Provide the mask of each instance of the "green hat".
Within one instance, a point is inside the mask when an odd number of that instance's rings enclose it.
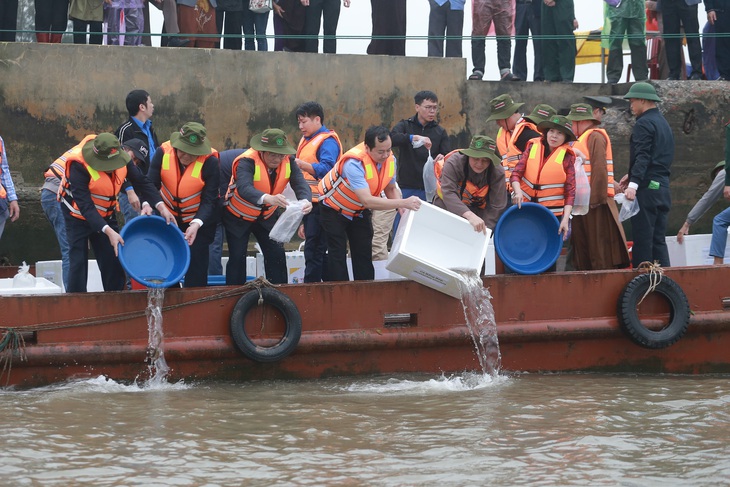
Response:
[[[265,130],[260,134],[254,135],[250,142],[250,146],[257,151],[269,152],[286,155],[291,155],[296,154],[296,149],[290,144],[284,130],[273,128]]]
[[[515,103],[509,94],[502,94],[489,101],[490,109],[490,115],[486,121],[488,122],[494,120],[500,120],[508,118],[518,111],[517,110],[525,103]]]
[[[92,168],[97,171],[104,172],[113,171],[125,166],[130,162],[131,158],[122,148],[118,138],[110,133],[101,133],[92,140],[88,141],[82,148],[82,155],[86,163]]]
[[[170,139],[170,143],[173,148],[178,149],[188,154],[199,156],[211,154],[212,151],[210,143],[207,139],[207,133],[206,129],[202,124],[195,122],[188,122],[182,126],[179,132],[171,134]]]
[[[600,108],[605,110],[607,106],[612,104],[613,102],[612,98],[605,96],[582,96],[593,108]]]
[[[496,153],[497,149],[496,142],[490,137],[482,135],[475,135],[472,139],[469,148],[460,150],[461,153],[469,157],[482,158],[489,158],[494,164],[501,164],[501,157]]]
[[[551,129],[556,129],[562,132],[566,135],[566,142],[576,140],[576,137],[572,130],[572,123],[564,116],[560,116],[556,115],[545,121],[541,122],[538,126],[538,130],[542,133],[546,133]]]
[[[715,180],[714,179],[717,175],[719,171],[725,169],[725,161],[720,161],[722,162],[717,163],[715,167],[711,170],[711,179]]]
[[[571,121],[583,121],[588,120],[592,121],[599,122],[593,115],[593,108],[590,104],[584,103],[580,103],[571,105],[569,114],[565,117]]]
[[[627,93],[622,97],[625,99],[643,99],[657,102],[661,102],[661,100],[658,96],[654,86],[646,82],[637,82],[632,85]]]
[[[549,105],[545,104],[537,104],[533,110],[530,114],[522,117],[535,124],[539,124],[540,122],[544,121],[557,114],[555,109]]]

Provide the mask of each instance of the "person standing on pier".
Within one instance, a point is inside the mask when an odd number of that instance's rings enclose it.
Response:
[[[0,139],[0,156],[1,160],[0,165],[0,239],[4,231],[5,225],[9,218],[11,222],[15,222],[19,217],[20,210],[14,184],[10,173],[9,168],[5,145],[1,136]]]
[[[652,85],[644,82],[634,83],[624,98],[629,100],[632,113],[636,116],[636,122],[631,132],[629,171],[619,182],[627,200],[638,200],[639,212],[631,218],[633,234],[632,264],[635,269],[644,262],[657,262],[663,267],[667,267],[671,264],[665,239],[668,217],[671,206],[671,198],[669,181],[674,154],[674,137],[670,126],[657,107],[657,103],[661,101]]]

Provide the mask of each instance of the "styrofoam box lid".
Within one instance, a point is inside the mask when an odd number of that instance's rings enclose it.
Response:
[[[475,232],[467,220],[430,204],[423,203],[418,211],[408,211],[401,219],[386,269],[457,298],[461,296],[459,284],[460,277],[450,269],[465,269],[479,272],[484,264],[490,233]]]
[[[0,295],[6,296],[13,295],[27,295],[50,294],[60,294],[64,292],[60,287],[46,279],[41,277],[35,277],[35,287],[13,287],[13,278],[6,278],[0,279]]]

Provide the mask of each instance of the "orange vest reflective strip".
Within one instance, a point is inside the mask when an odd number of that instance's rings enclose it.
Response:
[[[466,183],[459,181],[458,183],[460,190],[463,186],[463,191],[461,194],[461,200],[466,206],[482,208],[486,208],[486,197],[489,191],[489,185],[480,188],[473,183],[467,180]],[[441,178],[443,171],[443,167],[445,163],[451,156],[459,151],[458,149],[449,153],[442,159],[434,163],[434,172],[436,177],[437,187],[437,194],[443,201],[443,196],[441,184]],[[468,168],[465,166],[465,178],[468,173]],[[468,167],[468,158],[466,165]]]
[[[543,145],[541,139],[533,139],[532,144],[521,183],[521,188],[525,196],[525,200],[538,203],[548,208],[557,216],[561,216],[565,205],[564,188],[566,177],[563,164],[566,154],[573,154],[572,150],[566,143],[553,151],[543,164]]]
[[[498,131],[496,139],[498,151],[503,161],[506,157],[509,149],[509,142],[511,138],[511,132],[506,131],[500,127]]]
[[[606,150],[606,163],[608,176],[607,187],[607,194],[609,198],[615,196],[613,159],[612,152],[612,147],[610,139],[606,131],[600,128],[592,128],[583,133],[573,145],[573,147],[579,149],[587,158],[584,162],[583,167],[590,182],[591,170],[590,154],[589,152],[587,142],[589,137],[594,131],[602,134],[605,138],[607,143]]]
[[[49,178],[56,177],[63,180],[65,170],[67,155],[74,153],[74,151],[78,146],[79,150],[90,140],[92,140],[97,136],[93,135],[88,135],[82,139],[79,144],[68,150],[54,161],[44,173],[44,178]]]
[[[505,170],[505,178],[508,191],[512,191],[510,180],[511,174],[522,155],[522,151],[516,146],[516,142],[522,134],[525,129],[530,129],[537,132],[537,128],[534,124],[523,119],[523,120],[517,123],[511,135],[506,142],[506,148],[505,152],[500,152],[502,155],[502,165]]]
[[[261,217],[268,219],[273,215],[277,208],[277,206],[259,205],[254,202],[250,202],[242,198],[237,190],[238,184],[236,177],[238,164],[244,158],[253,159],[254,165],[253,186],[260,191],[272,195],[281,194],[289,183],[291,176],[291,158],[287,157],[277,168],[273,188],[269,177],[268,168],[262,159],[260,152],[253,149],[249,149],[233,160],[231,179],[224,204],[229,212],[246,221],[254,221]]]
[[[86,220],[74,200],[68,179],[72,162],[77,162],[83,165],[90,175],[89,190],[91,197],[96,209],[103,218],[107,218],[113,214],[116,208],[116,198],[127,175],[126,165],[110,173],[104,172],[98,172],[86,163],[81,153],[82,146],[89,140],[93,140],[96,136],[92,135],[86,137],[84,141],[65,153],[65,165],[62,183],[59,187],[58,198],[69,210],[72,216],[81,220]]]
[[[360,162],[364,170],[370,193],[374,196],[378,196],[390,183],[395,176],[395,160],[392,153],[381,166],[380,171],[377,170],[377,165],[367,153],[363,142],[342,155],[337,163],[319,183],[320,200],[332,208],[349,217],[359,216],[365,209],[348,181],[343,175],[344,164],[349,160],[354,159]]]
[[[160,173],[161,185],[160,193],[164,202],[173,214],[184,222],[192,221],[200,207],[205,182],[202,178],[202,169],[205,162],[211,155],[218,155],[215,151],[210,155],[198,156],[196,160],[187,166],[182,174],[180,174],[180,165],[174,149],[168,141],[161,145],[160,149],[164,151]]]
[[[333,138],[337,143],[340,155],[342,152],[342,146],[339,137],[333,130],[319,133],[308,140],[303,137],[300,139],[297,151],[296,158],[300,159],[311,164],[315,164],[319,162],[317,155],[319,149],[322,143],[329,138]],[[320,195],[318,187],[319,180],[312,175],[305,171],[302,171],[304,178],[309,185],[312,193],[312,202],[317,203]]]

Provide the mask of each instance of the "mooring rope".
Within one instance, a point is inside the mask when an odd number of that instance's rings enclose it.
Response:
[[[641,304],[646,297],[648,295],[654,291],[661,281],[664,273],[664,270],[657,261],[652,262],[644,261],[639,266],[637,269],[640,272],[644,272],[649,274],[649,286],[646,292],[638,302],[637,307]]]
[[[0,379],[7,373],[5,386],[9,386],[10,375],[12,367],[13,356],[17,350],[18,355],[21,362],[26,360],[25,349],[25,344],[23,335],[16,329],[12,328],[7,328],[0,342],[0,363],[2,363],[2,369],[0,372]]]

